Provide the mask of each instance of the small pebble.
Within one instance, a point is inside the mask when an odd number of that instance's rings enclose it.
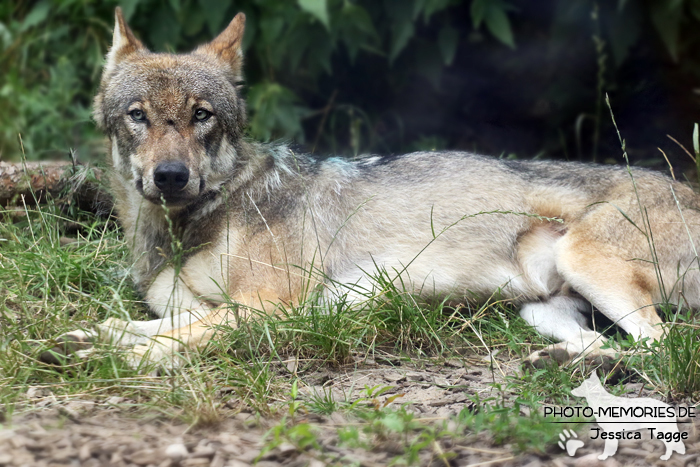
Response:
[[[165,455],[169,458],[175,462],[178,462],[188,456],[188,451],[185,445],[180,443],[175,443],[177,444],[172,444],[168,446],[165,450]]]

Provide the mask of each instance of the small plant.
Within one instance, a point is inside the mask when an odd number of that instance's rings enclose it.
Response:
[[[697,181],[700,185],[700,132],[699,127],[696,122],[694,125],[693,137],[692,135],[693,140],[694,160],[696,167],[696,171]]]
[[[545,368],[532,371],[526,369],[521,376],[517,377],[513,376],[507,376],[506,381],[508,390],[520,395],[520,398],[532,401],[547,399],[556,402],[567,402],[571,400],[571,395],[570,391],[577,386],[577,377],[573,374],[571,370],[564,371],[556,365],[552,365]]]
[[[700,395],[700,326],[693,320],[691,315],[688,313],[678,317],[668,328],[666,335],[660,346],[660,368],[662,372],[662,376],[673,396],[689,396],[694,398]]]
[[[315,390],[309,397],[309,399],[306,403],[306,406],[310,412],[318,413],[324,415],[329,415],[337,411],[341,408],[341,403],[335,400],[331,389],[323,386],[320,393]]]
[[[700,326],[696,323],[692,312],[682,312],[669,315],[672,319],[665,327],[665,336],[660,342],[628,343],[622,342],[622,349],[634,350],[627,359],[627,368],[633,368],[648,383],[652,384],[656,390],[673,400],[681,400],[687,398],[696,399],[700,394]]]
[[[303,423],[295,424],[295,417],[297,412],[304,409],[302,402],[297,400],[298,392],[298,380],[294,380],[291,387],[290,394],[290,400],[288,404],[288,414],[282,417],[279,423],[269,430],[266,435],[267,441],[256,461],[262,458],[269,452],[280,445],[284,442],[288,442],[295,446],[299,451],[304,451],[311,448],[320,449],[317,439],[316,428],[307,423]]]
[[[495,444],[511,443],[521,452],[528,452],[543,453],[558,441],[558,436],[563,428],[571,427],[567,424],[550,423],[538,410],[542,404],[542,398],[524,393],[513,401],[511,405],[495,398],[480,400],[477,395],[473,400],[473,405],[461,411],[457,419],[466,430],[477,434],[483,431],[488,431],[494,439]],[[522,413],[521,408],[527,408],[528,413]]]

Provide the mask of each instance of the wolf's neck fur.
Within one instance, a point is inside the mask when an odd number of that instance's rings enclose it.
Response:
[[[238,165],[235,172],[225,185],[227,190],[232,193],[244,193],[250,200],[261,201],[266,196],[271,194],[284,184],[283,182],[298,178],[302,174],[308,173],[311,166],[315,165],[315,161],[307,155],[297,154],[284,145],[266,144],[244,141],[239,148]]]
[[[217,188],[205,192],[197,201],[183,208],[165,208],[145,200],[136,189],[133,180],[115,171],[111,177],[117,211],[135,262],[133,276],[140,289],[145,290],[157,272],[179,254],[183,260],[200,246],[213,240],[213,232],[219,232],[223,223],[229,222],[246,225],[255,231],[256,224],[277,222],[279,215],[274,208],[283,197],[287,208],[293,208],[297,192],[303,185],[303,177],[319,163],[307,155],[296,154],[286,146],[245,141],[240,141],[236,148],[236,169]]]

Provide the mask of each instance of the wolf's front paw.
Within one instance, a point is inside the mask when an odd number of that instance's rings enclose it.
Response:
[[[113,318],[109,318],[97,325],[97,329],[100,334],[103,341],[107,342],[111,342],[115,344],[121,344],[121,341],[125,339],[125,335],[129,335],[129,329],[130,323],[121,319]]]
[[[114,345],[124,347],[128,347],[149,342],[150,336],[137,326],[138,323],[123,320],[116,318],[109,318],[97,326],[100,335],[100,339],[105,342],[109,342]]]
[[[128,351],[126,357],[126,361],[129,367],[141,373],[157,374],[170,374],[184,366],[187,362],[186,356],[176,351],[169,345],[165,345],[158,342],[154,342],[150,344],[138,344]]]
[[[49,349],[43,351],[39,356],[39,360],[45,363],[56,365],[64,365],[75,357],[80,358],[86,358],[89,354],[97,337],[96,331],[76,330],[67,333],[57,338],[54,345]]]

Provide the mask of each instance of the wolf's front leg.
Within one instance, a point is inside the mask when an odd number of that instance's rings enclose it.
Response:
[[[215,336],[217,326],[227,323],[235,319],[235,313],[227,306],[223,306],[213,309],[197,310],[179,315],[176,318],[177,325],[166,331],[161,331],[153,335],[145,341],[137,344],[126,353],[127,362],[133,369],[144,370],[154,365],[160,368],[171,369],[178,368],[188,361],[187,355],[188,351],[203,347]]]
[[[97,327],[100,340],[121,346],[131,346],[148,342],[152,337],[187,325],[194,320],[189,314],[194,313],[196,321],[208,315],[211,309],[205,302],[199,299],[172,267],[167,267],[158,274],[146,293],[146,300],[151,311],[161,319],[146,321],[135,321],[110,318]]]
[[[146,363],[153,363],[163,367],[180,367],[184,360],[186,350],[197,346],[194,342],[207,342],[213,334],[211,330],[213,325],[221,323],[224,314],[213,308],[195,293],[171,266],[161,271],[148,289],[146,299],[149,307],[160,319],[145,321],[127,321],[111,318],[98,326],[98,333],[101,340],[122,347],[131,347],[125,353],[125,358],[131,367],[141,369]]]
[[[160,318],[148,321],[134,321],[115,318],[110,318],[92,330],[77,330],[66,333],[56,340],[56,346],[42,353],[40,359],[48,363],[61,364],[69,354],[84,357],[90,354],[94,341],[100,341],[121,347],[131,347],[150,342],[154,336],[163,334],[179,328],[187,327],[209,315],[212,311],[210,306],[198,298],[182,279],[177,275],[172,267],[168,267],[158,274],[146,293],[147,302],[151,311]]]
[[[218,326],[248,319],[252,310],[258,310],[269,313],[276,311],[280,295],[273,291],[262,289],[248,293],[239,293],[234,296],[236,303],[232,305],[225,304],[213,309],[203,309],[195,310],[175,316],[173,321],[178,324],[167,331],[162,331],[151,337],[147,342],[136,344],[126,357],[131,367],[139,369],[145,369],[154,364],[162,368],[177,368],[187,361],[187,352],[204,347],[215,336]]]

